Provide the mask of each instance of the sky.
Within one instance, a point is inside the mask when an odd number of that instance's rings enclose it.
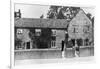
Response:
[[[40,17],[43,13],[45,19],[47,17],[47,13],[49,9],[50,6],[48,5],[41,5],[33,4],[35,5],[29,4],[15,4],[15,9],[14,7],[15,11],[18,11],[20,8],[21,12],[22,15],[20,16],[23,18],[40,18]],[[81,7],[84,11],[86,13],[91,13],[93,17],[94,15],[94,9],[91,7]]]

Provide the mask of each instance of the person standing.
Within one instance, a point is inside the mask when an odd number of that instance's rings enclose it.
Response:
[[[62,44],[61,42],[62,47],[61,51],[64,51],[64,40],[62,40]]]
[[[66,58],[64,56],[64,43],[65,43],[63,39],[61,44],[62,46],[61,52],[62,50],[62,58]]]

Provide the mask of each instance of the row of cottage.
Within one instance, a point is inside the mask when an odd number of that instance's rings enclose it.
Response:
[[[15,18],[14,29],[15,27],[15,47],[16,51],[18,49],[38,49],[51,48],[49,49],[54,48],[61,48],[62,41],[66,42],[64,44],[66,48],[69,48],[75,46],[93,46],[93,32],[92,21],[86,16],[85,12],[81,9],[80,10],[73,19],[69,22],[65,19],[41,19],[25,18]]]

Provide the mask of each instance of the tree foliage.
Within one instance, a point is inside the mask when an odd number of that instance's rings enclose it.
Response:
[[[88,18],[92,21],[92,25],[94,28],[94,18],[91,13],[88,13],[86,14]]]
[[[47,14],[47,18],[52,19],[66,19],[70,21],[77,13],[79,11],[80,7],[70,7],[56,6],[50,6],[49,10]]]

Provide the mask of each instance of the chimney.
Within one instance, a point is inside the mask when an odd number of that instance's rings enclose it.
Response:
[[[14,12],[14,17],[17,18],[21,18],[21,12],[19,8],[18,12]]]

